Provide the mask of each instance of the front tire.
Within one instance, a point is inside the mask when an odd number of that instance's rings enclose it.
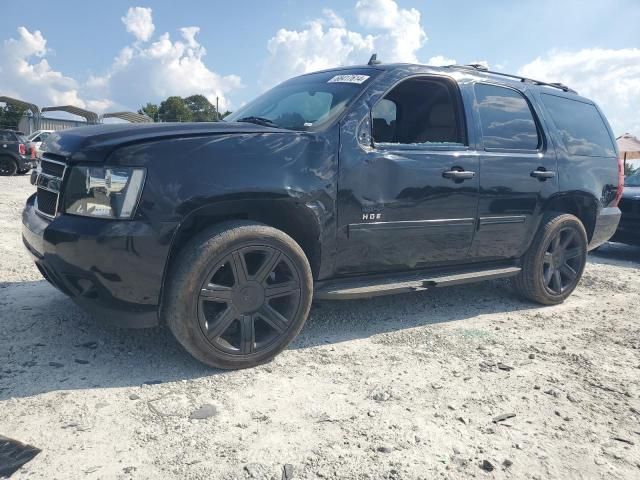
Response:
[[[244,221],[235,221],[220,224],[201,232],[182,249],[174,261],[168,283],[163,318],[180,344],[198,360],[212,367],[227,369],[235,369],[252,367],[269,361],[284,349],[302,329],[309,312],[313,291],[312,273],[307,258],[298,244],[283,232],[262,224]]]
[[[512,281],[515,290],[523,297],[545,305],[553,305],[561,303],[571,294],[579,282],[584,270],[586,263],[588,241],[585,229],[581,221],[575,216],[568,214],[554,214],[547,217],[537,233],[535,239],[522,260],[522,270]]]

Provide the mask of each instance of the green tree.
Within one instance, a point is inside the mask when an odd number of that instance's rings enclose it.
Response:
[[[159,108],[157,104],[151,103],[149,102],[138,110],[138,113],[141,114],[149,116],[153,121],[158,121],[158,116]]]
[[[161,102],[158,111],[159,120],[165,122],[187,122],[193,120],[193,113],[187,106],[183,98],[176,96],[171,96]]]
[[[13,128],[17,128],[20,120],[26,111],[26,109],[9,103],[2,107],[0,107],[0,126]]]
[[[186,122],[190,121],[199,122],[214,122],[225,117],[232,112],[226,111],[218,117],[216,108],[204,95],[196,94],[185,98],[177,96],[170,96],[158,105],[150,102],[140,108],[138,113],[147,115],[155,121],[168,122]]]
[[[624,176],[628,176],[632,175],[638,171],[638,168],[633,166],[633,164],[628,161],[624,163]]]
[[[215,106],[211,104],[205,96],[197,94],[198,95],[192,95],[184,99],[185,105],[192,111],[192,120],[196,122],[212,122],[218,120]]]

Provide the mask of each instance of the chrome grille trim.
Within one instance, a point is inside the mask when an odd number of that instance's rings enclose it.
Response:
[[[52,214],[41,210],[40,209],[38,203],[38,195],[36,195],[36,200],[35,205],[37,213],[52,220],[59,211],[59,203],[62,184],[67,168],[67,164],[59,161],[47,158],[40,161],[56,164],[62,166],[62,175],[60,176],[42,172],[42,164],[39,165],[35,184],[38,191],[42,190],[50,192],[56,195],[55,208]]]

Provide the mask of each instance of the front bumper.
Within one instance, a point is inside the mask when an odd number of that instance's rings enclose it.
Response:
[[[28,199],[22,215],[22,233],[24,243],[42,274],[51,284],[70,297],[84,309],[109,323],[124,327],[143,328],[157,325],[162,282],[172,231],[171,227],[155,228],[143,221],[116,221],[66,215],[60,215],[52,220],[41,217],[36,211],[33,196]]]
[[[602,208],[596,219],[594,230],[591,240],[588,247],[591,250],[596,248],[603,244],[612,238],[618,227],[621,216],[621,211],[616,207]]]

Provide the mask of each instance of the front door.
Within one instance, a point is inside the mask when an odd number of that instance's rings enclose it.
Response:
[[[461,262],[468,258],[476,223],[479,182],[479,156],[469,145],[462,97],[456,83],[443,77],[415,76],[400,82],[380,98],[371,100],[372,110],[359,119],[352,116],[343,123],[341,135],[340,170],[338,185],[338,250],[336,258],[336,271],[341,274],[367,272],[402,271]]]

